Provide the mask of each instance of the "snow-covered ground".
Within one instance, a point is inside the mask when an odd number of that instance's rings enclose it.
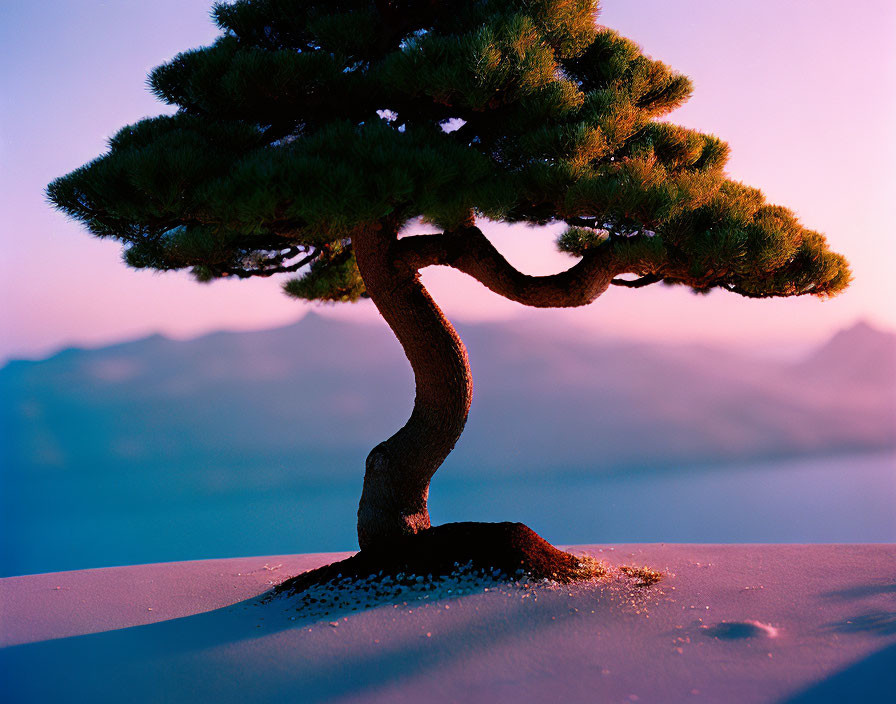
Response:
[[[672,702],[888,701],[896,687],[896,545],[616,545],[573,548],[614,565],[650,566],[667,572],[660,585],[640,589],[614,570],[606,581],[569,587],[423,582],[405,589],[350,585],[326,592],[324,602],[278,598],[263,603],[257,598],[285,578],[343,556],[322,554],[158,564],[13,577],[0,580],[0,687],[4,702],[331,702]]]

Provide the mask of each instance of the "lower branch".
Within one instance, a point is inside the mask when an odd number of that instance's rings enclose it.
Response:
[[[618,279],[612,279],[610,283],[613,285],[631,288],[640,288],[657,283],[663,280],[662,276],[650,274],[652,275],[646,275],[634,280]]]
[[[404,237],[396,243],[398,259],[415,270],[434,265],[446,265],[468,274],[496,293],[516,302],[533,307],[577,307],[589,304],[607,290],[614,276],[619,273],[611,251],[599,249],[587,252],[579,262],[566,271],[546,276],[530,276],[522,273],[508,262],[476,226],[442,234]]]

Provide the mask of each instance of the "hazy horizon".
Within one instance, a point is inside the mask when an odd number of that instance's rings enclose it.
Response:
[[[467,429],[433,481],[430,504],[434,521],[520,519],[552,542],[625,541],[878,541],[896,537],[896,454],[896,335],[856,325],[796,362],[759,359],[698,344],[680,348],[579,335],[573,329],[547,330],[536,320],[458,326],[469,348],[475,388]],[[71,351],[40,362],[10,364],[0,369],[0,424],[7,440],[0,448],[0,574],[203,557],[353,548],[358,497],[368,451],[405,421],[414,396],[413,374],[386,325],[345,324],[313,315],[296,324],[264,332],[220,334],[184,342],[156,337],[96,350]]]
[[[572,325],[563,327],[554,316],[563,316],[566,311],[547,310],[523,308],[504,317],[492,319],[463,319],[455,325],[466,327],[471,325],[512,324],[534,325],[544,328],[556,327],[557,334],[567,334],[598,342],[603,341],[647,343],[674,348],[693,344],[742,354],[752,357],[795,362],[812,355],[840,333],[866,324],[877,331],[896,335],[896,328],[878,324],[860,317],[824,332],[816,339],[755,339],[741,341],[698,338],[693,340],[677,339],[657,339],[648,332],[603,330],[583,325],[574,320]],[[97,351],[140,342],[147,339],[158,337],[179,342],[191,342],[220,334],[261,333],[272,332],[297,325],[310,315],[354,325],[388,327],[371,305],[354,306],[354,311],[345,315],[343,306],[302,306],[295,318],[256,327],[225,326],[204,330],[177,332],[154,330],[82,344],[62,342],[27,355],[0,355],[0,370],[9,363],[22,362],[43,362],[70,350]]]

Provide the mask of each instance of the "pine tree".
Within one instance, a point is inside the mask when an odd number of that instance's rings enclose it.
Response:
[[[822,234],[804,228],[788,209],[766,203],[761,191],[725,178],[727,147],[720,139],[659,120],[690,96],[691,82],[597,21],[596,0],[238,0],[214,5],[213,18],[223,33],[213,45],[180,54],[150,74],[151,91],[178,111],[125,127],[110,139],[108,153],[50,184],[47,195],[58,208],[82,222],[93,235],[121,240],[129,266],[165,270],[188,268],[198,280],[296,273],[284,291],[299,299],[346,302],[369,296],[402,344],[415,373],[417,394],[408,424],[370,452],[357,519],[361,549],[375,548],[430,527],[427,503],[429,482],[462,433],[470,405],[472,382],[464,345],[419,281],[421,268],[448,265],[475,278],[497,294],[531,307],[568,307],[589,304],[612,285],[635,288],[662,282],[704,292],[719,288],[750,297],[836,295],[851,279],[845,258],[830,251]],[[476,225],[477,218],[541,225],[559,220],[569,225],[558,246],[579,259],[569,270],[550,276],[527,276],[508,264]],[[414,219],[430,224],[434,234],[397,236]]]

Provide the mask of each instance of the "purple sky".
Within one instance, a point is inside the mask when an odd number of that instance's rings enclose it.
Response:
[[[828,303],[806,298],[756,302],[718,291],[705,298],[660,286],[637,291],[613,290],[586,310],[537,312],[562,324],[578,325],[606,333],[657,339],[723,342],[772,347],[815,341],[861,317],[896,328],[896,278],[891,274],[896,248],[888,217],[896,195],[896,2],[879,0],[850,4],[828,0],[762,0],[722,2],[710,0],[605,0],[601,21],[641,43],[646,52],[692,77],[696,95],[672,120],[720,135],[732,145],[731,177],[763,188],[770,199],[794,209],[806,225],[827,233],[832,245],[850,258],[857,281],[844,295]],[[211,42],[217,33],[207,16],[211,0],[44,0],[0,5],[0,36],[7,59],[0,66],[0,190],[4,220],[0,233],[0,358],[42,355],[69,344],[97,345],[158,331],[184,337],[217,328],[244,329],[270,326],[298,319],[308,307],[280,295],[277,280],[227,281],[201,287],[183,273],[134,272],[121,265],[118,245],[93,239],[43,203],[44,185],[103,152],[106,139],[124,124],[166,111],[145,89],[145,73],[181,50]],[[438,302],[456,319],[488,319],[518,314],[524,309],[499,298],[454,271],[426,271],[425,278]],[[515,263],[532,273],[546,273],[567,267],[572,260],[553,250],[555,230],[492,226],[496,244]],[[372,307],[362,304],[326,312],[373,320]]]

